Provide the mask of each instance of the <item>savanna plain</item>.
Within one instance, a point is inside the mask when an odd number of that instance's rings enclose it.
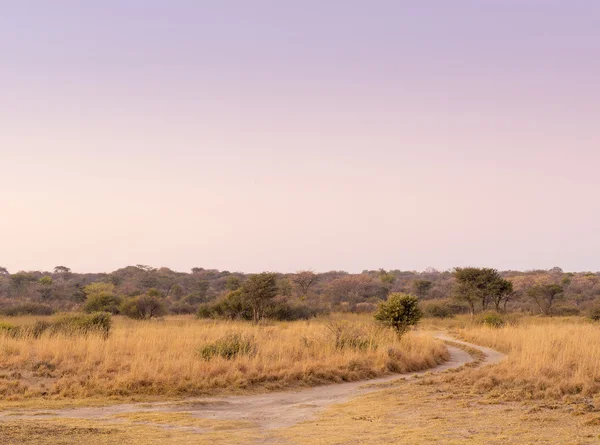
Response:
[[[42,320],[51,327],[61,316],[12,317],[1,321],[23,329],[18,335],[6,328],[0,338],[0,391],[1,395],[0,436],[3,444],[169,444],[236,443],[313,444],[412,444],[429,443],[452,444],[587,444],[600,443],[600,326],[585,317],[501,316],[491,324],[466,314],[447,319],[425,317],[418,327],[402,336],[376,322],[370,314],[332,314],[311,319],[290,322],[205,320],[189,316],[169,316],[158,319],[136,320],[115,316],[108,336],[98,331],[76,336],[73,332],[47,329],[40,333],[33,328]],[[506,359],[496,364],[486,365],[484,353],[467,347],[475,362],[440,373],[426,373],[410,380],[400,376],[373,391],[321,408],[298,422],[279,427],[267,427],[253,419],[230,419],[203,415],[202,400],[291,391],[295,393],[317,385],[329,385],[431,369],[450,359],[446,344],[433,335],[438,332],[506,354]]]

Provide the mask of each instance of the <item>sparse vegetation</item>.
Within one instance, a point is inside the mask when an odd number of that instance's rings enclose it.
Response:
[[[411,326],[416,326],[422,317],[422,313],[418,305],[418,301],[417,297],[411,295],[399,293],[393,293],[388,297],[387,301],[381,303],[375,315],[375,319],[390,327],[396,332],[398,336],[402,336]]]
[[[35,340],[31,336],[0,334],[0,376],[0,395],[11,401],[39,397],[42,393],[52,398],[111,397],[163,395],[185,396],[237,391],[252,388],[274,389],[300,385],[310,385],[343,380],[357,380],[389,373],[391,369],[403,371],[425,369],[448,359],[444,344],[427,337],[408,335],[399,340],[390,330],[382,329],[368,317],[346,316],[323,320],[256,324],[240,321],[205,320],[183,317],[141,321],[120,317],[112,317],[115,322],[107,339],[102,335],[78,335],[93,332],[99,325],[99,333],[110,315],[105,313],[73,317],[44,319],[45,327]],[[15,325],[28,330],[34,329],[36,319],[20,318],[0,327],[1,332],[11,331]],[[45,371],[43,378],[24,371],[41,362],[50,364],[51,370]],[[333,322],[344,326],[343,333],[337,338],[327,326]],[[391,356],[387,353],[390,348],[402,353]]]

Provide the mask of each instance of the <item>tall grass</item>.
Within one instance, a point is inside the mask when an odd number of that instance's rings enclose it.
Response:
[[[428,337],[408,334],[401,341],[391,332],[366,319],[355,318],[333,322],[351,325],[350,335],[358,335],[360,341],[345,341],[346,347],[339,348],[339,340],[331,332],[331,321],[316,320],[268,324],[256,326],[245,322],[196,320],[192,318],[168,318],[164,320],[142,321],[128,320],[117,317],[109,338],[99,335],[75,336],[42,334],[39,338],[13,338],[8,335],[0,335],[0,395],[13,400],[39,396],[76,398],[89,397],[155,395],[198,395],[246,390],[256,388],[273,389],[291,386],[309,385],[379,376],[392,372],[420,370],[433,366],[447,359],[447,351],[442,344]],[[214,354],[198,352],[229,338],[252,339],[252,353]],[[368,340],[370,348],[353,347]],[[32,323],[32,319],[24,318],[11,322]]]
[[[471,379],[475,390],[490,391],[500,397],[513,399],[558,398],[569,395],[596,396],[600,394],[600,325],[594,325],[577,318],[528,318],[515,325],[509,325],[499,328],[474,325],[464,327],[459,330],[461,337],[468,341],[494,348],[508,354],[508,359],[496,366],[473,371],[465,377]]]

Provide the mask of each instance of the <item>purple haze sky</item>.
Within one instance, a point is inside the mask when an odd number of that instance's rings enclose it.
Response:
[[[418,269],[474,265],[519,269],[562,267],[566,270],[600,270],[600,174],[600,3],[596,1],[509,0],[405,1],[271,1],[26,0],[2,2],[0,18],[0,186],[3,192],[0,220],[0,264],[10,269],[49,269],[60,263],[79,271],[108,271],[137,262],[186,270],[194,266],[247,271],[313,269]]]

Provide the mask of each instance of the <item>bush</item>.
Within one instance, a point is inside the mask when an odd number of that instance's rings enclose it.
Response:
[[[0,314],[7,316],[14,316],[33,315],[42,316],[53,315],[55,312],[53,308],[48,305],[44,304],[36,303],[24,303],[16,305],[7,307],[0,310]]]
[[[481,324],[489,327],[496,328],[500,328],[505,325],[505,321],[501,315],[495,312],[489,312],[480,315],[477,321]]]
[[[256,349],[254,341],[252,337],[247,336],[237,333],[231,333],[219,339],[213,343],[209,343],[198,348],[198,355],[204,360],[208,361],[217,356],[229,360],[233,359],[239,356],[250,355],[254,354]]]
[[[581,314],[581,310],[579,308],[572,306],[560,306],[555,308],[552,312],[553,315],[558,316],[578,316]]]
[[[98,313],[87,314],[69,315],[65,316],[53,323],[48,323],[46,328],[51,334],[78,335],[86,335],[95,333],[103,335],[106,339],[108,337],[112,326],[112,318],[110,313],[104,312],[96,312]]]
[[[375,319],[394,329],[399,336],[403,335],[410,327],[418,324],[422,316],[422,313],[418,306],[418,301],[417,297],[408,294],[398,293],[391,293],[386,301],[381,303],[377,312],[375,315]]]
[[[286,302],[280,302],[267,307],[265,311],[264,317],[270,319],[281,321],[287,321],[304,320],[314,318],[319,312],[319,308],[310,307],[303,305],[291,305]]]
[[[15,326],[8,323],[0,322],[0,334],[2,334],[10,337],[14,337],[18,336],[19,330],[20,330],[18,326]]]
[[[425,315],[429,317],[442,319],[451,318],[455,315],[451,306],[447,302],[437,301],[430,301],[422,304],[422,309]]]
[[[253,320],[253,312],[251,307],[243,297],[241,290],[236,290],[228,293],[224,298],[212,304],[208,303],[202,304],[198,307],[197,314],[198,318],[229,319]],[[271,301],[264,309],[263,317],[269,319],[281,321],[290,321],[313,318],[321,312],[319,308],[311,307],[304,305],[292,305],[284,301]]]
[[[240,290],[230,292],[222,299],[212,304],[206,303],[199,306],[197,314],[198,318],[215,318],[232,319],[252,320],[253,318],[252,308],[244,301]]]
[[[595,321],[600,321],[600,306],[596,306],[590,310],[589,317],[590,318]]]
[[[0,332],[8,336],[15,338],[32,338],[36,339],[46,332],[50,335],[56,335],[60,334],[69,336],[95,334],[99,334],[106,338],[108,337],[112,326],[112,321],[111,314],[107,313],[96,313],[90,314],[67,315],[54,322],[40,321],[36,321],[33,325],[23,326],[15,326],[5,323],[0,323]]]
[[[154,317],[159,317],[165,315],[167,311],[163,301],[157,296],[144,295],[126,299],[120,306],[120,310],[122,314],[135,319],[150,319]]]
[[[119,307],[122,302],[120,298],[114,295],[104,294],[99,295],[92,295],[88,296],[84,306],[83,310],[88,313],[99,312],[108,312],[114,314],[119,314]]]
[[[186,315],[195,313],[197,311],[196,307],[190,304],[183,302],[179,302],[171,305],[170,309],[169,307],[169,312],[173,314],[182,315]]]

